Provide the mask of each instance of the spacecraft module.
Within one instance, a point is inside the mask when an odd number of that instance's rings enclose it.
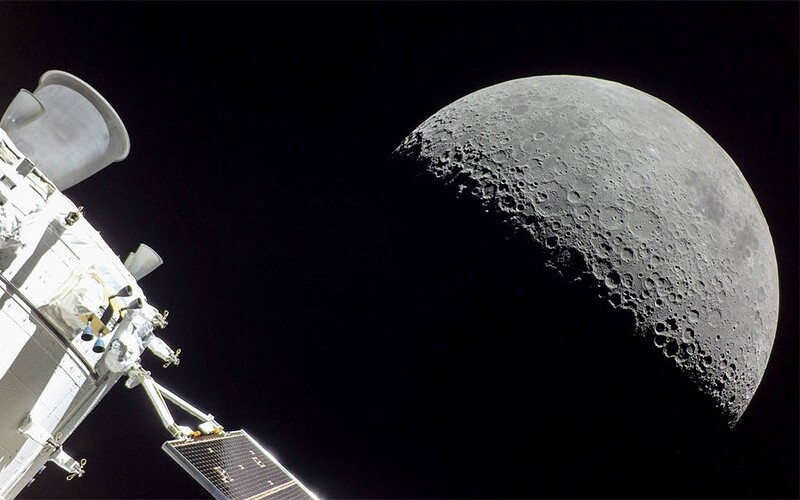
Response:
[[[0,120],[0,499],[15,498],[49,461],[63,469],[69,480],[86,474],[86,460],[73,458],[64,445],[68,438],[115,384],[124,377],[127,388],[143,387],[171,437],[162,448],[216,498],[317,498],[244,431],[226,431],[212,414],[205,413],[157,383],[143,366],[145,350],[156,356],[164,367],[180,363],[179,354],[158,337],[157,332],[167,326],[168,313],[151,306],[137,282],[163,262],[155,251],[143,244],[123,262],[83,216],[83,210],[61,192],[129,154],[129,139],[122,121],[105,99],[89,85],[65,71],[45,72],[34,92],[21,90]],[[166,401],[198,420],[194,427],[176,423]]]

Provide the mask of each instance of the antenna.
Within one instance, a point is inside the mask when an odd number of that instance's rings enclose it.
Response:
[[[0,127],[5,130],[22,153],[62,191],[82,181],[114,162],[123,160],[128,154],[130,143],[127,132],[120,118],[108,102],[92,87],[77,77],[63,71],[53,70],[43,74],[35,91],[20,90],[0,120]]]
[[[162,264],[163,260],[152,248],[142,242],[138,247],[135,252],[131,252],[125,260],[124,265],[133,276],[138,281],[150,273]]]

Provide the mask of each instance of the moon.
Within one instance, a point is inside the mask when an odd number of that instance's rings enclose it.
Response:
[[[731,427],[739,420],[756,391],[767,366],[778,322],[778,279],[776,259],[769,228],[753,192],[730,156],[699,125],[666,103],[643,92],[618,83],[589,77],[561,75],[531,77],[504,82],[472,93],[443,108],[417,127],[394,152],[450,188],[456,195],[476,199],[514,229],[528,234],[543,262],[575,286],[592,288],[609,307],[630,315],[633,330],[619,334],[644,338],[655,353],[660,353],[701,396],[709,399],[718,413]]]

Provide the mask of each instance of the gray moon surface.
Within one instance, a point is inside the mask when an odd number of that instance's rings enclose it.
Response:
[[[477,91],[441,109],[413,131],[395,151],[465,197],[473,197],[515,229],[532,235],[532,243],[545,250],[545,263],[577,286],[591,286],[609,306],[628,312],[634,320],[635,330],[621,334],[642,336],[703,394],[711,398],[720,415],[732,426],[739,420],[759,385],[769,359],[778,320],[778,279],[776,258],[768,226],[754,194],[735,163],[717,143],[692,120],[659,99],[628,86],[595,78],[563,75],[533,77],[509,81]]]

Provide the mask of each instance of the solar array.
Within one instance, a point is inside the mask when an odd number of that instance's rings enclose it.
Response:
[[[186,440],[166,441],[161,448],[217,499],[250,500],[266,499],[275,500],[317,500],[316,496],[307,489],[254,440],[245,431],[239,430],[217,435],[203,436]]]

